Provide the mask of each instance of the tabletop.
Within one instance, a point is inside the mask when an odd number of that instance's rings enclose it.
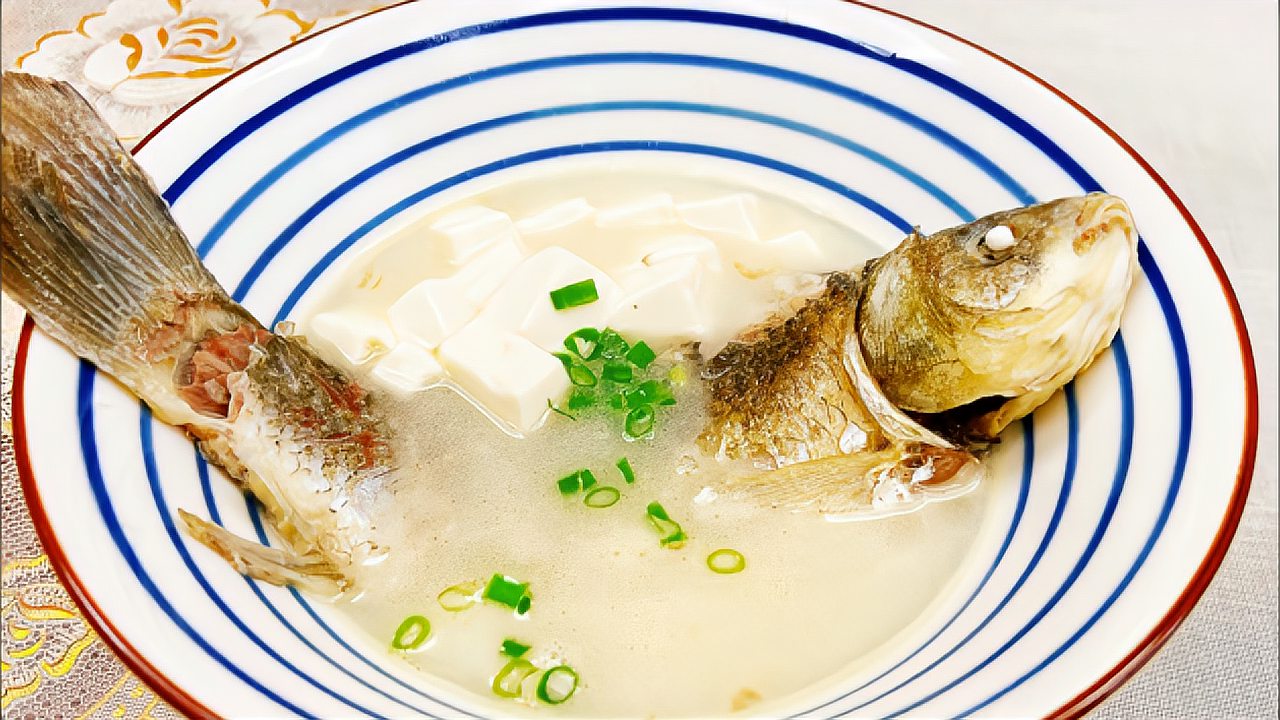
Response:
[[[1089,108],[1139,151],[1172,186],[1199,222],[1224,265],[1242,304],[1256,356],[1261,408],[1257,466],[1243,519],[1221,569],[1186,622],[1154,660],[1092,714],[1097,718],[1275,718],[1277,711],[1277,250],[1280,240],[1277,133],[1277,0],[1228,0],[1212,3],[1189,0],[896,0],[876,3],[956,33],[1027,68]],[[9,398],[13,353],[22,310],[3,298],[4,393],[0,455],[3,466],[3,574],[2,713],[7,718],[101,717],[170,718],[178,715],[122,666],[82,619],[54,575],[31,529],[14,471]],[[257,56],[350,16],[391,2],[371,0],[0,0],[0,64],[85,82],[85,58],[103,44],[117,40],[139,16],[175,12],[214,18],[244,40],[240,53],[223,53],[175,95],[139,100],[102,92],[96,103],[123,138],[139,137],[200,90]]]

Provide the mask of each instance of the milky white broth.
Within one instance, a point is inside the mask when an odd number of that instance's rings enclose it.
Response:
[[[985,489],[911,514],[868,522],[831,523],[814,515],[764,509],[702,490],[745,468],[704,457],[693,442],[706,421],[701,388],[694,376],[677,391],[678,404],[661,411],[654,440],[627,442],[621,436],[618,417],[588,414],[574,421],[553,414],[542,427],[518,439],[446,386],[400,395],[377,390],[390,414],[400,466],[395,485],[374,509],[377,536],[392,549],[385,561],[364,571],[365,592],[356,602],[339,606],[385,647],[406,615],[424,614],[433,626],[428,644],[403,658],[422,671],[471,691],[496,714],[604,717],[719,717],[749,703],[751,712],[857,665],[919,617],[942,593],[969,553],[986,507]],[[746,191],[758,197],[761,237],[804,228],[829,252],[833,267],[849,267],[880,252],[813,198],[808,206],[772,194],[746,178],[691,172],[687,165],[613,162],[557,166],[455,202],[493,207],[518,219],[569,198],[585,198],[599,209],[662,191],[682,202]],[[375,313],[432,271],[432,251],[414,240],[422,223],[413,223],[360,254],[308,311],[357,306]],[[570,701],[552,708],[533,699],[538,674],[526,681],[522,700],[497,698],[489,682],[506,661],[497,651],[507,637],[533,646],[528,658],[542,668],[565,662],[580,674],[580,685]],[[435,599],[444,588],[465,581],[484,581],[496,572],[529,583],[533,604],[526,617],[484,602],[460,613],[445,612]],[[727,337],[777,304],[776,273],[748,282],[725,282],[717,307],[728,308],[715,331]],[[623,494],[614,506],[596,510],[558,492],[555,480],[583,466]],[[648,230],[566,232],[555,241],[603,267],[614,261],[602,246]],[[657,499],[690,537],[681,549],[663,548],[645,517],[645,506]],[[734,548],[746,558],[746,569],[737,575],[714,574],[705,561],[716,548]],[[384,274],[381,297],[355,287],[370,270]],[[625,455],[636,471],[635,485],[624,484],[613,463]],[[733,260],[735,243],[719,244],[725,262]],[[354,370],[369,380],[367,364]]]

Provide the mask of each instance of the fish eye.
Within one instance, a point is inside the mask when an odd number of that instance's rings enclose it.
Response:
[[[999,224],[992,225],[975,227],[965,246],[966,251],[984,265],[993,265],[1001,263],[1012,256],[1012,249],[1019,243],[1010,226]]]

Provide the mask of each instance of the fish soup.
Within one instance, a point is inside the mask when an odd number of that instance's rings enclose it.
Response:
[[[814,513],[787,512],[717,491],[727,479],[758,469],[704,453],[696,441],[708,419],[698,361],[821,282],[818,273],[851,268],[882,251],[852,228],[836,202],[681,164],[584,161],[530,173],[433,208],[363,251],[336,275],[299,318],[299,325],[328,361],[354,371],[377,395],[396,433],[397,481],[370,511],[378,541],[391,549],[383,562],[362,569],[362,595],[341,607],[380,644],[426,674],[464,688],[499,715],[634,716],[720,716],[739,710],[767,712],[771,701],[854,670],[887,646],[936,602],[968,559],[988,503],[985,489],[905,515],[864,522],[831,522]]]

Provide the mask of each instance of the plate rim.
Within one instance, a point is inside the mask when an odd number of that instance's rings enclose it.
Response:
[[[1052,718],[1078,718],[1084,716],[1133,677],[1160,650],[1182,624],[1203,595],[1223,561],[1240,522],[1252,483],[1258,440],[1258,392],[1255,359],[1247,327],[1237,295],[1216,252],[1184,203],[1159,173],[1111,127],[1063,91],[1022,66],[981,45],[948,30],[897,11],[859,0],[838,0],[846,4],[877,12],[941,35],[983,53],[1043,87],[1092,122],[1133,159],[1169,199],[1199,243],[1217,279],[1228,306],[1240,348],[1244,386],[1244,440],[1232,493],[1222,520],[1205,555],[1185,587],[1151,631],[1117,663],[1069,701],[1045,716]],[[37,535],[53,569],[87,622],[128,668],[171,705],[190,717],[221,718],[167,677],[121,634],[84,586],[57,539],[44,508],[27,452],[25,420],[25,373],[29,344],[36,325],[30,315],[25,313],[13,367],[12,404],[14,454],[21,490]],[[270,52],[236,70],[191,99],[159,123],[136,144],[131,152],[136,154],[172,122],[210,94],[275,56],[338,28],[418,0],[401,0],[343,21]]]

